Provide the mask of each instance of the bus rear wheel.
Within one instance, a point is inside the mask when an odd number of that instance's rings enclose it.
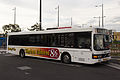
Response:
[[[71,58],[69,54],[64,54],[62,57],[62,61],[63,63],[67,63],[67,64],[71,62]]]
[[[22,59],[23,58],[25,57],[25,53],[24,50],[20,50],[19,55]]]

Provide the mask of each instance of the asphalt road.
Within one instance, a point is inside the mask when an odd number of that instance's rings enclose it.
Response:
[[[118,64],[113,63],[105,64],[101,64],[89,65],[74,63],[68,64],[64,64],[59,61],[47,60],[46,59],[34,58],[29,57],[25,58],[24,59],[19,57],[20,56],[16,56],[9,54],[0,54],[0,80],[120,80],[120,65]]]

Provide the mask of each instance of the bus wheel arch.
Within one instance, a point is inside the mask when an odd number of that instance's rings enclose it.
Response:
[[[67,64],[71,62],[71,55],[67,52],[63,52],[61,56],[61,60],[63,63],[67,63]]]
[[[23,58],[25,57],[25,53],[24,49],[20,49],[19,54],[20,57]]]

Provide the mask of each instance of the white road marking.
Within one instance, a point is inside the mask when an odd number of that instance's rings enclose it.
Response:
[[[104,64],[107,66],[120,70],[120,65],[118,64],[112,63],[108,63],[110,64]]]
[[[116,59],[119,60],[120,62],[120,59]]]
[[[83,66],[83,65],[72,64],[68,64],[56,62],[46,61],[48,62],[56,64],[58,64],[66,66],[77,67],[79,68]],[[110,64],[105,64],[106,66],[114,68],[120,70],[120,65],[118,64],[112,63],[108,63]]]
[[[27,66],[23,66],[21,67],[17,67],[17,69],[22,70],[26,70],[33,69],[31,67]]]
[[[83,65],[72,64],[68,64],[56,62],[49,61],[45,61],[47,62],[56,64],[61,65],[74,67],[81,67]]]
[[[12,54],[5,54],[7,55],[3,55],[6,56],[16,56]]]
[[[26,76],[27,75],[31,73],[25,72]]]

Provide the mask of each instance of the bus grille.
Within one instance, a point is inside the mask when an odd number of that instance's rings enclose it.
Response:
[[[110,53],[106,54],[102,54],[101,57],[101,58],[110,57]]]

